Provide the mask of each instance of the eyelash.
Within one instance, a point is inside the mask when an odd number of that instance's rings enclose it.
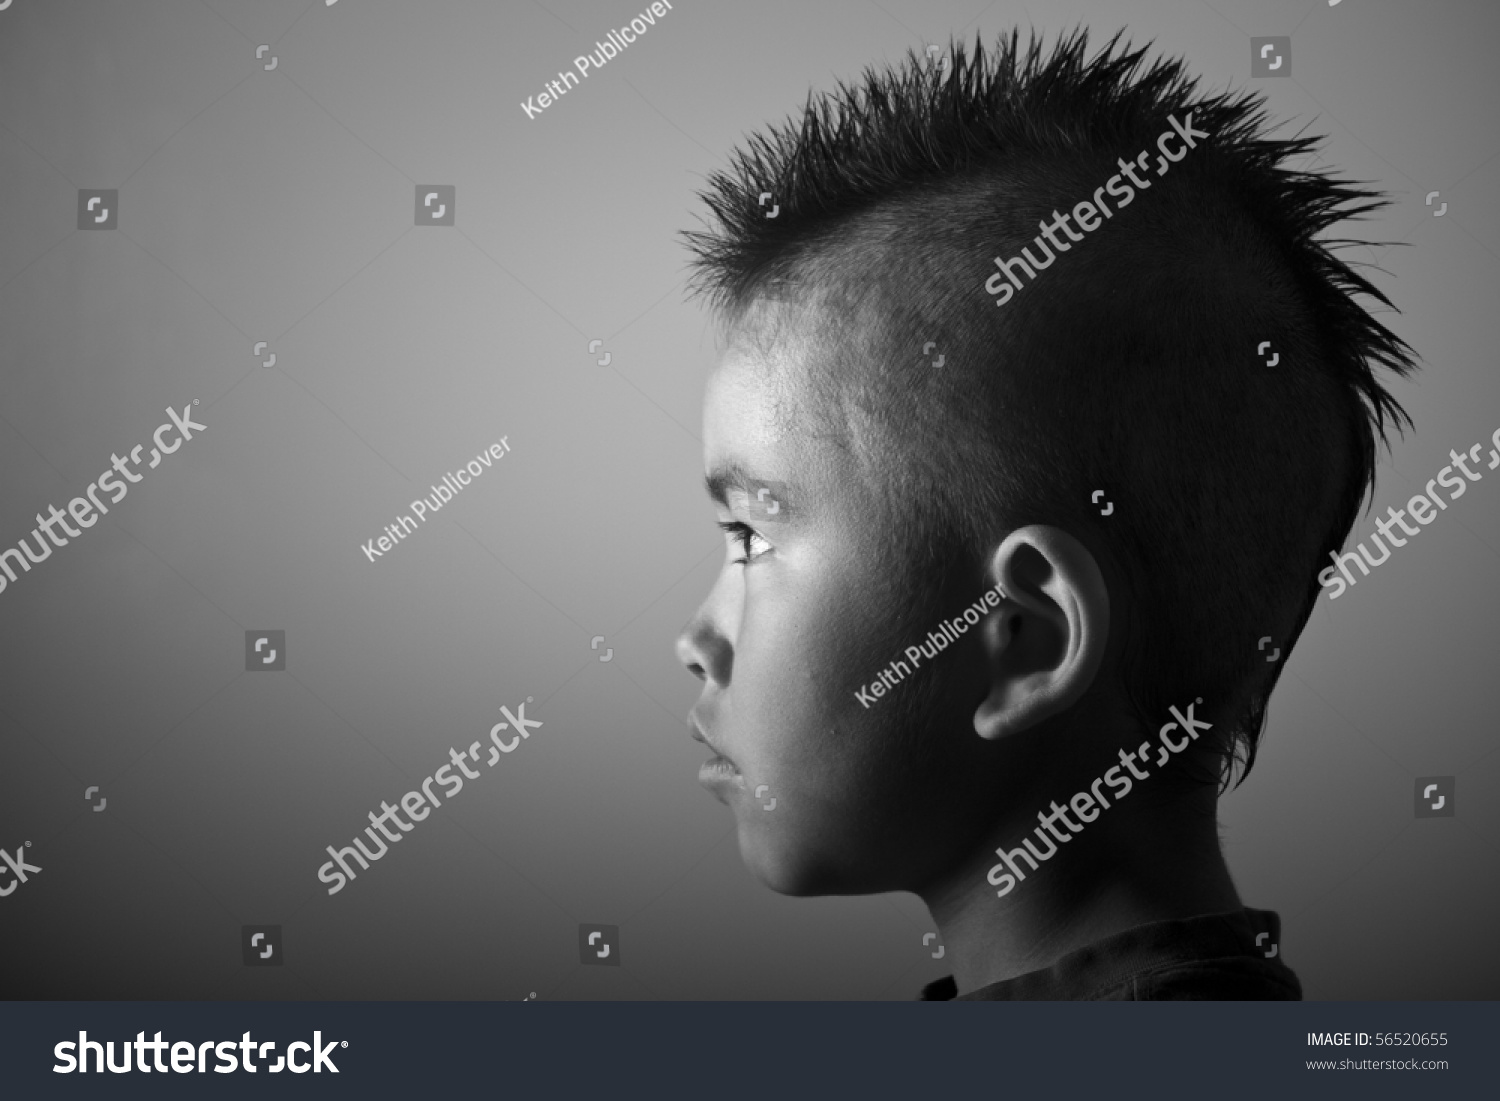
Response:
[[[739,521],[719,521],[718,525],[722,531],[738,539],[744,551],[744,557],[732,560],[737,564],[748,564],[753,558],[757,558],[768,552],[763,550],[759,554],[751,555],[751,539],[759,539],[763,542],[767,542],[764,537],[749,526]]]

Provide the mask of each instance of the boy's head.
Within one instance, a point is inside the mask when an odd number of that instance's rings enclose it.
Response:
[[[1000,828],[1029,819],[1050,795],[1198,696],[1215,725],[1159,788],[1162,797],[1229,780],[1236,760],[1248,771],[1279,667],[1257,643],[1268,635],[1285,660],[1320,591],[1315,574],[1346,536],[1373,475],[1376,436],[1406,415],[1373,377],[1374,364],[1411,371],[1409,349],[1354,302],[1353,292],[1386,299],[1315,239],[1328,224],[1381,206],[1373,194],[1283,166],[1317,141],[1262,139],[1263,111],[1254,96],[1200,98],[1178,62],[1143,65],[1144,50],[1086,56],[1087,34],[1074,33],[1044,58],[1038,44],[952,50],[951,74],[918,60],[811,101],[798,122],[755,137],[705,195],[718,224],[689,236],[698,282],[727,326],[726,350],[706,389],[704,463],[732,547],[722,575],[678,644],[683,659],[706,683],[692,722],[726,763],[704,773],[736,812],[745,858],[772,887],[795,894],[919,890],[967,860]]]

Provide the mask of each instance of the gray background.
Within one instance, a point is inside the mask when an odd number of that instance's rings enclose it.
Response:
[[[956,34],[1086,24],[1186,58],[1207,89],[1264,88],[1276,118],[1331,136],[1322,159],[1395,195],[1395,207],[1340,234],[1407,243],[1353,251],[1404,313],[1385,320],[1425,358],[1419,379],[1393,388],[1418,427],[1381,463],[1376,509],[1401,504],[1462,449],[1500,427],[1495,361],[1500,235],[1495,8],[1484,3],[1274,2],[679,2],[643,38],[533,120],[518,105],[646,4],[365,0],[13,0],[0,25],[0,548],[16,545],[50,502],[60,506],[189,401],[208,430],[152,471],[96,526],[0,594],[0,845],[45,869],[0,902],[0,994],[25,997],[318,998],[903,998],[947,969],[921,943],[929,921],[914,896],[788,900],[758,885],[741,866],[729,813],[694,782],[704,754],[683,725],[699,684],[675,663],[670,644],[721,566],[722,544],[700,486],[699,404],[716,337],[702,310],[683,301],[686,254],[674,234],[697,223],[694,193],[743,135],[796,109],[809,89]],[[1495,679],[1500,472],[1490,474],[1336,604],[1322,599],[1281,680],[1257,772],[1221,805],[1230,865],[1247,903],[1282,912],[1284,954],[1313,998],[1496,997],[1500,984]],[[346,845],[381,799],[394,800],[526,698],[545,726],[332,898],[315,877],[327,844]],[[431,484],[504,435],[513,452],[382,560],[358,550]],[[1421,775],[1457,776],[1457,816],[1416,819],[1412,783]],[[247,674],[244,631],[285,630],[287,671]],[[119,189],[118,229],[77,231],[78,189]],[[579,965],[581,923],[619,925],[621,967]],[[1291,35],[1290,78],[1251,79],[1251,37]],[[456,186],[452,228],[413,227],[415,186]],[[243,966],[242,926],[282,925],[285,966]]]

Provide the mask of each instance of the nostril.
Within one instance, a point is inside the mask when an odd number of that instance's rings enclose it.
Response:
[[[730,652],[729,643],[707,618],[697,618],[676,640],[675,651],[678,661],[700,681],[727,686],[728,669]]]

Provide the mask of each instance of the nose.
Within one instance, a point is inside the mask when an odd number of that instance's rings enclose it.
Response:
[[[676,640],[675,649],[678,660],[695,676],[718,687],[728,686],[732,661],[732,650],[728,642],[701,610],[686,626]]]
[[[706,674],[702,664],[698,659],[696,651],[689,637],[688,629],[684,629],[675,642],[675,649],[677,658],[690,672],[701,680],[706,678]]]

